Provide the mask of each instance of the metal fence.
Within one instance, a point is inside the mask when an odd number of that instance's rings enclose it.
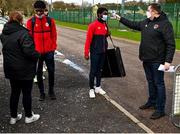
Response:
[[[53,11],[49,13],[51,17],[52,17],[63,22],[68,22],[82,24],[88,24],[92,22],[92,21],[96,19],[96,15],[97,7],[96,9],[92,8],[82,8],[84,9],[68,10],[59,10]],[[115,6],[117,7],[112,7],[108,8],[108,9],[110,13],[115,12],[120,14],[126,18],[127,18],[134,21],[138,21],[142,20],[146,18],[146,12],[147,6],[136,6],[138,5],[130,6],[124,6],[123,8],[119,5]],[[161,4],[162,9],[167,15],[173,26],[175,33],[176,38],[180,38],[180,3],[171,4],[173,3],[171,3]],[[112,28],[128,29],[126,27],[115,20],[110,16],[109,15],[108,21],[108,25]],[[122,9],[124,9],[123,12],[122,14]]]

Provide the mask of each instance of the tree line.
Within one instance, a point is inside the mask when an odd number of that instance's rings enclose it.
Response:
[[[16,0],[0,0],[0,15],[4,16],[4,15],[9,13],[10,11],[14,10],[18,10],[23,12],[25,16],[33,14],[33,2],[34,4],[35,0],[20,0],[22,1]],[[87,2],[88,1],[84,0],[85,1],[81,4],[83,5],[76,5],[73,3],[65,3],[62,1],[57,1],[53,2],[53,6],[52,6],[54,10],[64,10],[75,9],[79,9],[83,7],[92,7],[92,4]],[[180,0],[158,0],[158,2],[163,3],[176,3],[180,2]],[[108,7],[118,7],[122,6],[119,4],[113,3],[103,4],[103,6]],[[144,4],[143,0],[140,1],[142,2],[128,2],[124,3],[127,5],[138,4]],[[46,3],[48,4],[47,1]]]
[[[21,0],[23,1],[15,0],[0,0],[0,12],[3,17],[4,15],[9,13],[9,12],[13,10],[17,10],[21,11],[26,15],[30,14],[33,10],[32,5],[33,4],[35,0]]]

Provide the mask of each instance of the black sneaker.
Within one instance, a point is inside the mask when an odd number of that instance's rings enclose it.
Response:
[[[56,100],[56,97],[54,93],[53,94],[49,94],[50,99],[52,100]]]
[[[138,108],[142,110],[149,109],[156,109],[155,105],[146,103],[146,104],[143,105]]]
[[[44,101],[45,99],[45,94],[44,93],[40,95],[39,101]]]
[[[151,115],[150,119],[154,119],[153,120],[161,118],[161,117],[165,116],[165,113],[164,112],[160,112],[156,111]]]

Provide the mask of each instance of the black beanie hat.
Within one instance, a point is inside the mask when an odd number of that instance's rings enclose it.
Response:
[[[109,12],[108,11],[107,8],[101,7],[99,9],[98,7],[97,14],[100,14],[104,12],[105,11]]]
[[[36,8],[45,9],[46,7],[46,5],[44,1],[38,0],[34,3],[34,8]]]

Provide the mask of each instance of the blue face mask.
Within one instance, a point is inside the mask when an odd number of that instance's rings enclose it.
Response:
[[[103,15],[102,18],[103,21],[107,21],[108,15]]]

